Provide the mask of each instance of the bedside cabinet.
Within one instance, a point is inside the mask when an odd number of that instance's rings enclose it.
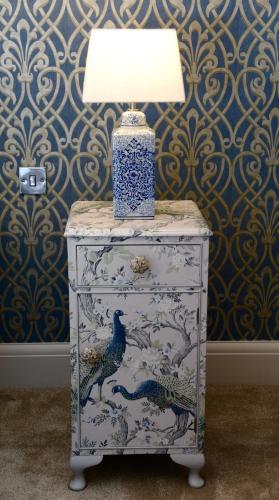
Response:
[[[163,201],[156,203],[156,214],[154,220],[114,220],[111,202],[77,202],[72,207],[65,233],[68,243],[70,306],[72,405],[72,452],[70,462],[74,477],[70,484],[70,489],[79,490],[85,488],[84,469],[100,463],[104,455],[141,454],[169,454],[174,462],[187,466],[190,470],[188,481],[192,487],[201,487],[204,482],[199,473],[204,464],[205,392],[205,369],[208,255],[208,242],[211,233],[194,201]]]

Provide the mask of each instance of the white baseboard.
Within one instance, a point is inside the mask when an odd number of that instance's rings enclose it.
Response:
[[[212,384],[279,384],[279,342],[273,341],[230,341],[226,342],[207,342],[207,383]],[[69,343],[46,343],[44,344],[0,344],[0,387],[65,387],[70,385],[69,354]]]
[[[279,342],[275,341],[237,341],[215,342],[207,342],[207,380],[209,384],[254,384],[261,385],[266,384],[271,385],[275,385],[279,384]]]
[[[0,344],[0,387],[65,387],[70,385],[69,345],[69,343],[51,343],[19,344]]]

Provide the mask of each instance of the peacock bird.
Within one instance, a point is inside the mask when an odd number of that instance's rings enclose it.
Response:
[[[117,309],[113,314],[113,334],[111,338],[99,345],[98,359],[90,364],[91,363],[80,362],[80,403],[83,408],[91,400],[90,396],[93,386],[97,383],[99,391],[99,398],[102,399],[102,387],[105,379],[113,375],[118,369],[121,364],[126,348],[126,327],[120,322],[120,317],[124,315],[123,311]]]
[[[124,398],[128,400],[135,400],[145,398],[156,405],[161,409],[171,409],[177,418],[183,413],[187,412],[196,417],[196,400],[193,387],[184,380],[180,380],[170,375],[161,376],[158,376],[156,380],[147,380],[141,383],[133,393],[128,392],[126,388],[121,385],[117,385],[112,388],[113,394],[121,393]]]

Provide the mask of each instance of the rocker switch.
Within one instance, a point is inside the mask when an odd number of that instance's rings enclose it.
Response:
[[[36,176],[34,175],[30,175],[29,178],[29,183],[30,187],[35,187],[36,185]]]
[[[46,193],[46,171],[45,167],[20,167],[19,170],[20,189],[20,193],[24,195],[40,195]],[[0,5],[2,1],[0,0]]]

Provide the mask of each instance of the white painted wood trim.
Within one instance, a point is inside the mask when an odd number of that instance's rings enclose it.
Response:
[[[16,344],[0,344],[0,387],[63,387],[70,386],[70,369],[69,356],[70,348],[69,343],[30,343],[28,344],[18,343]]]
[[[271,354],[279,354],[279,341],[207,341],[207,353],[209,356],[213,355],[215,356],[222,355],[240,355]]]
[[[207,383],[212,384],[270,384],[275,385],[279,384],[279,342],[275,341],[230,341],[226,342],[207,342]]]
[[[70,349],[70,345],[68,342],[54,343],[50,342],[48,343],[14,343],[0,344],[0,358],[5,357],[42,357],[40,356],[46,357],[69,356]]]
[[[279,384],[279,341],[238,341],[218,342],[208,341],[207,346],[207,383],[212,384]],[[70,387],[69,353],[70,349],[69,343],[34,343],[24,344],[18,343],[16,344],[0,344],[0,387]]]

